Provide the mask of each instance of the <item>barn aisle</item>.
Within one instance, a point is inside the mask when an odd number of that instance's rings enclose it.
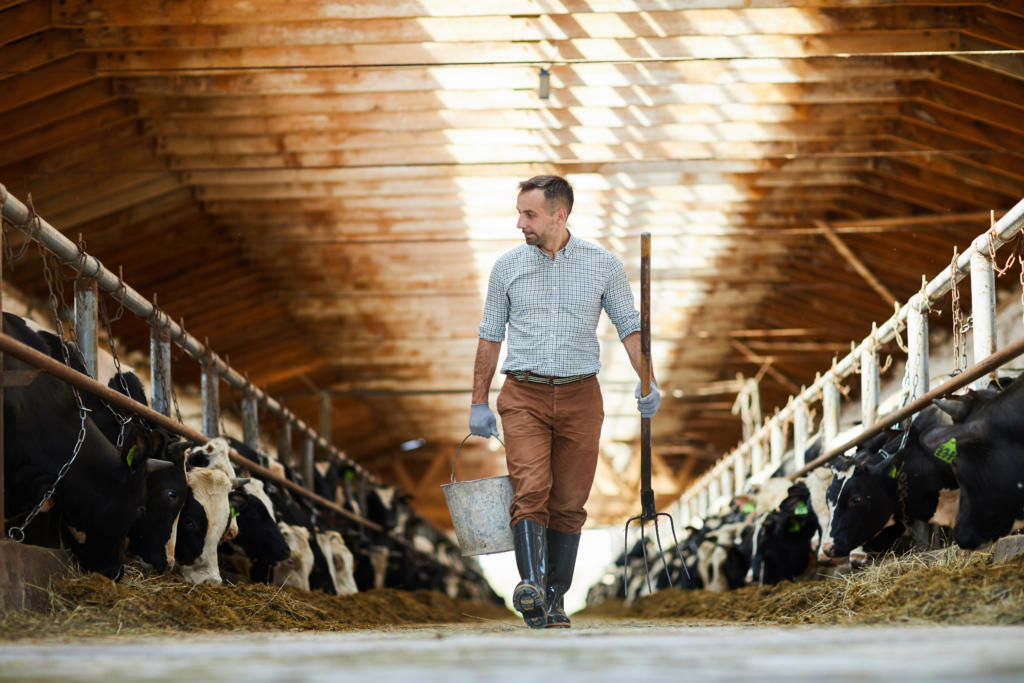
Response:
[[[0,645],[0,680],[37,681],[63,680],[116,682],[145,680],[208,681],[319,681],[354,680],[378,683],[486,681],[490,683],[632,681],[803,680],[926,680],[1019,681],[1024,673],[1024,627],[748,627],[597,620],[583,621],[567,632],[531,632],[512,620],[337,634],[202,635],[177,638],[19,643]]]

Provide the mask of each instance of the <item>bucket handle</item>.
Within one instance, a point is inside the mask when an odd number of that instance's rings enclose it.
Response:
[[[473,434],[469,433],[460,443],[453,458],[452,464],[451,477],[451,483],[457,483],[455,476],[455,470],[457,457],[460,450],[463,445]],[[493,436],[502,446],[504,449],[504,444],[498,436]]]

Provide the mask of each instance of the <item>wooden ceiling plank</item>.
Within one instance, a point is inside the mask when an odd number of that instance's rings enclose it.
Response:
[[[250,116],[188,115],[165,117],[159,106],[146,106],[141,113],[147,118],[147,131],[155,135],[212,137],[232,136],[282,135],[299,131],[310,133],[364,133],[465,130],[499,130],[504,129],[546,131],[594,130],[598,128],[610,130],[702,125],[707,127],[738,128],[741,124],[767,126],[792,124],[826,126],[855,119],[867,120],[890,119],[900,116],[900,105],[896,101],[885,103],[843,104],[790,106],[782,105],[736,107],[734,116],[699,105],[668,105],[664,107],[622,108],[595,108],[573,107],[564,109],[520,111],[493,110],[474,112],[450,110],[340,114],[270,115],[254,112]]]
[[[75,50],[71,43],[70,32],[50,29],[6,45],[0,44],[0,63],[4,68],[0,72],[0,82],[13,78],[51,63],[65,59],[75,54]]]
[[[137,115],[131,103],[124,101],[113,101],[51,124],[31,135],[21,135],[0,144],[5,162],[15,163],[63,146],[72,145],[80,140],[94,138],[108,128],[136,120]]]
[[[300,16],[309,21],[330,21],[354,19],[447,17],[528,16],[621,12],[625,9],[635,12],[694,12],[711,12],[710,16],[721,21],[737,15],[725,12],[745,11],[756,18],[756,11],[795,8],[817,9],[823,5],[821,0],[634,0],[625,6],[620,0],[591,0],[587,3],[565,2],[542,3],[535,0],[506,0],[499,6],[467,0],[420,0],[413,4],[400,0],[354,0],[341,4],[327,0],[269,0],[256,4],[234,2],[230,0],[206,0],[198,7],[185,2],[169,4],[160,0],[136,0],[129,4],[115,0],[64,0],[54,13],[53,22],[66,26],[105,24],[129,26],[270,23],[287,23]],[[891,5],[893,0],[843,0],[830,3],[837,8],[866,9]],[[919,4],[955,7],[964,5],[951,0],[931,0]]]
[[[59,92],[16,109],[12,109],[0,114],[0,142],[11,138],[25,136],[31,131],[46,127],[81,113],[109,103],[115,99],[109,80],[94,80]]]
[[[925,31],[959,29],[967,23],[964,8],[909,6],[845,9],[767,8],[748,10],[683,10],[644,12],[576,12],[571,15],[411,17],[345,20],[294,21],[269,25],[245,23],[209,24],[188,23],[172,25],[82,27],[76,31],[76,44],[85,49],[145,50],[167,48],[196,50],[360,44],[445,43],[491,41],[560,41],[589,38],[626,39],[692,36],[816,35],[878,30]]]
[[[51,22],[50,5],[49,0],[34,0],[19,4],[0,14],[0,45],[16,41],[49,28]]]
[[[722,84],[686,83],[634,86],[628,89],[609,86],[573,86],[552,90],[548,101],[538,99],[533,82],[529,89],[490,88],[437,90],[437,84],[417,84],[385,79],[376,80],[368,86],[357,80],[341,78],[331,70],[307,70],[296,73],[269,71],[246,74],[118,77],[116,81],[119,94],[134,97],[164,96],[171,99],[284,95],[292,97],[321,96],[320,110],[325,106],[334,106],[336,112],[403,111],[450,109],[470,111],[511,108],[540,109],[571,107],[615,107],[707,104],[721,106],[740,104],[819,104],[867,101],[885,102],[904,97],[902,80],[789,83],[728,83]],[[168,102],[168,111],[189,111],[193,104]],[[292,103],[297,111],[311,102],[306,99],[299,99]],[[347,96],[325,100],[321,97],[342,94]]]
[[[664,61],[701,59],[710,60],[745,58],[770,59],[801,59],[811,56],[865,55],[942,52],[960,49],[960,40],[957,31],[935,30],[901,32],[899,41],[893,41],[889,30],[831,35],[793,36],[760,34],[745,36],[742,41],[720,36],[662,37],[628,40],[593,38],[544,41],[481,41],[470,43],[447,43],[437,42],[364,44],[350,43],[327,46],[301,46],[284,48],[239,48],[196,51],[174,50],[153,50],[97,53],[97,67],[105,76],[126,72],[156,70],[176,72],[270,68],[360,67],[365,66],[474,65],[482,63],[481,55],[486,55],[487,64],[529,64],[541,66],[557,63]]]
[[[15,75],[3,81],[4,95],[0,100],[0,112],[8,111],[95,79],[95,59],[93,55],[85,54],[78,54],[53,62],[32,70]]]
[[[637,145],[674,143],[678,140],[705,144],[747,142],[784,142],[878,135],[885,129],[881,122],[860,117],[856,122],[805,122],[789,124],[675,124],[628,127],[620,130],[606,127],[574,127],[558,130],[538,130],[477,128],[418,131],[311,133],[303,131],[274,135],[239,136],[222,134],[217,136],[162,136],[157,139],[160,153],[178,156],[227,154],[234,155],[284,153],[323,150],[355,150],[441,146],[456,147],[464,145],[499,145],[506,148],[540,146],[555,147]]]

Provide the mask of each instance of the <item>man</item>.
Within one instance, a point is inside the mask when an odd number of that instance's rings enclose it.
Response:
[[[513,594],[513,604],[531,628],[570,627],[562,599],[571,584],[587,501],[596,470],[599,440],[604,414],[597,374],[600,366],[596,329],[602,308],[607,312],[639,376],[641,359],[640,322],[622,262],[610,252],[572,236],[565,225],[573,205],[573,189],[564,178],[543,174],[520,183],[517,202],[518,222],[526,243],[500,256],[491,271],[475,359],[470,431],[482,437],[497,436],[496,420],[488,405],[489,390],[507,328],[509,349],[502,370],[506,377],[496,403],[505,433],[506,457],[514,494],[510,511],[516,559],[521,579]],[[661,400],[654,381],[649,394],[641,398],[639,382],[635,394],[642,417],[653,416]]]

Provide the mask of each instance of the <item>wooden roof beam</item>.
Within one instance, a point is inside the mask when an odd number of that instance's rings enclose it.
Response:
[[[16,41],[49,28],[51,21],[50,0],[33,0],[15,5],[0,16],[0,45]]]
[[[823,234],[836,250],[859,275],[865,280],[878,295],[882,297],[884,303],[888,305],[896,301],[896,297],[892,293],[852,251],[834,230],[828,222],[823,220],[816,222]]]

